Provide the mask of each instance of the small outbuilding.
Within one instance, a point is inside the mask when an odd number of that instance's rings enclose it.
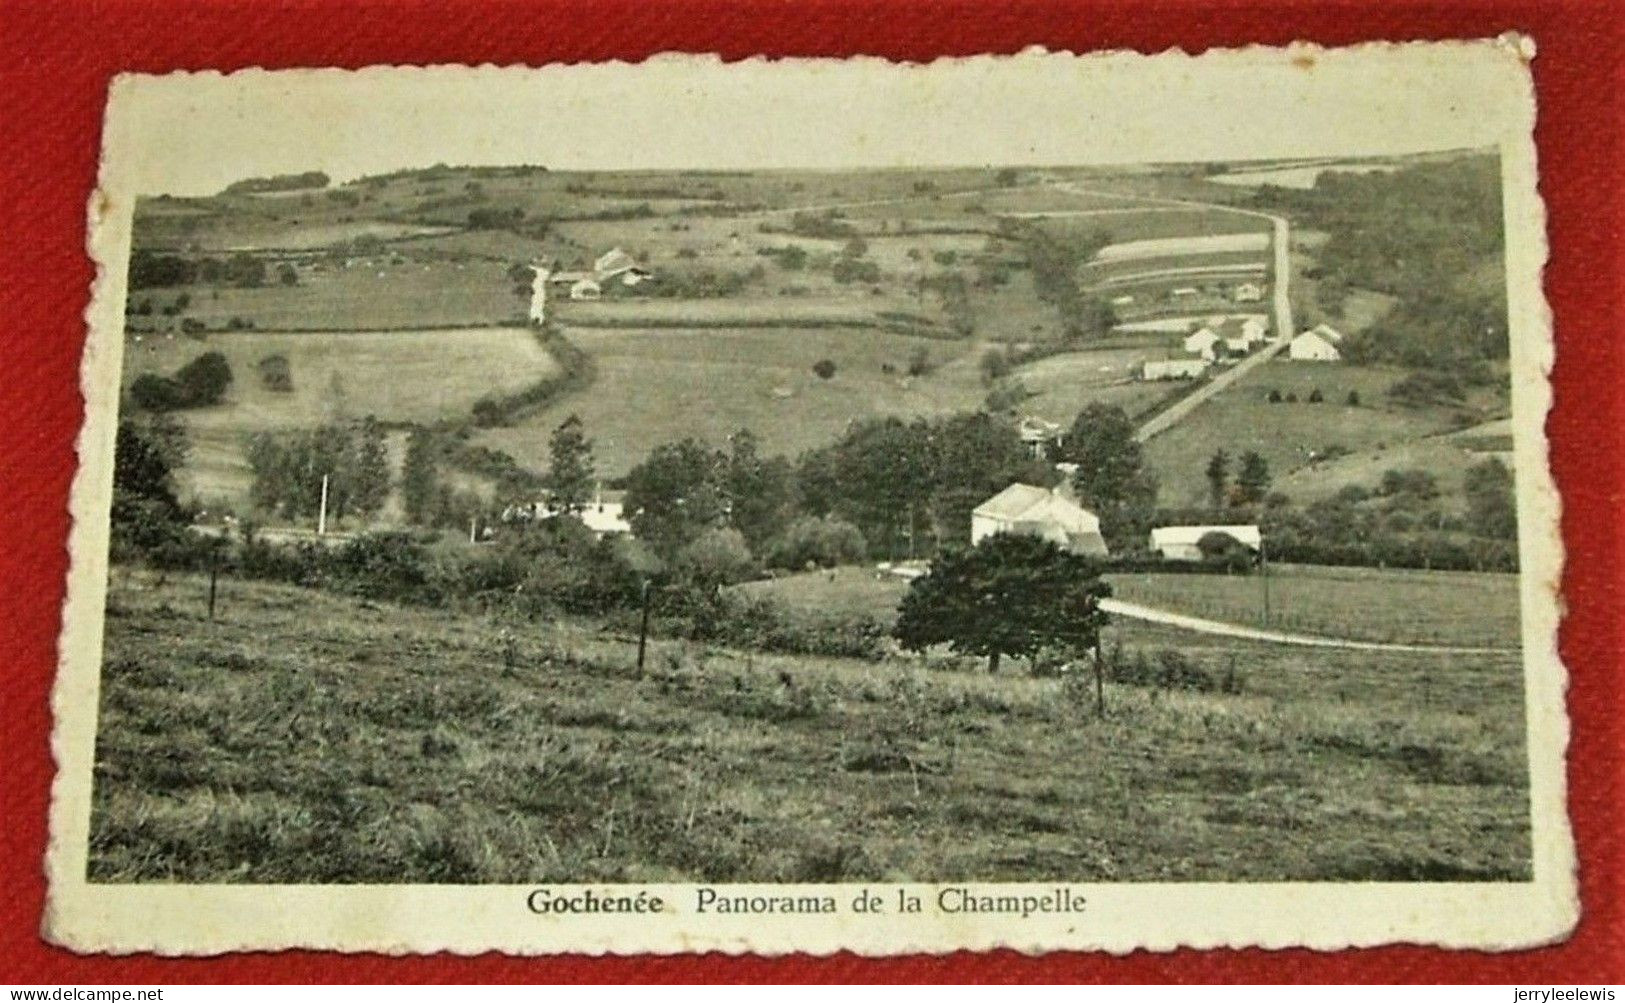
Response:
[[[1206,556],[1201,545],[1203,538],[1213,534],[1225,536],[1256,553],[1262,548],[1261,530],[1255,525],[1212,525],[1208,526],[1171,526],[1152,529],[1149,540],[1150,550],[1165,560],[1200,561]]]

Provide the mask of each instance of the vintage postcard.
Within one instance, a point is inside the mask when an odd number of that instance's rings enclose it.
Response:
[[[99,268],[82,374],[86,402],[59,686],[47,939],[79,951],[193,954],[299,947],[392,952],[901,952],[1421,944],[1500,950],[1561,940],[1579,918],[1564,789],[1565,673],[1555,654],[1562,552],[1544,431],[1553,343],[1539,281],[1546,253],[1534,158],[1530,38],[1453,43],[965,58],[909,66],[876,59],[744,61],[675,54],[634,64],[261,71],[120,77],[111,89],[88,241]]]

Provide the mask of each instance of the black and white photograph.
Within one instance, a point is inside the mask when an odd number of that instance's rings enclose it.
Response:
[[[298,886],[342,896],[374,886],[511,886],[508,926],[658,888],[700,945],[712,920],[749,948],[753,929],[852,910],[852,888],[869,887],[915,945],[1028,944],[983,928],[1049,912],[1049,947],[1101,939],[1079,889],[1236,888],[1323,903],[1306,927],[1337,944],[1336,889],[1450,893],[1454,906],[1392,905],[1396,935],[1425,940],[1431,922],[1497,947],[1494,904],[1541,900],[1521,917],[1551,936],[1569,904],[1553,601],[1538,581],[1560,562],[1541,430],[1546,352],[1525,70],[1506,40],[1475,45],[1098,59],[1039,55],[912,67],[832,61],[739,66],[675,57],[639,66],[151,77],[116,91],[109,115],[93,336],[72,607],[83,671],[58,690],[58,713],[80,721],[82,774],[59,782],[56,873],[73,898]],[[301,944],[296,914],[232,944]],[[146,935],[108,913],[81,926],[102,944]],[[1372,904],[1345,939],[1383,939]],[[574,945],[554,924],[531,950]],[[356,916],[356,948],[387,936]]]

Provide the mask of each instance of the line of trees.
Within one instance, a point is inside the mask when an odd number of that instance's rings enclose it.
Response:
[[[321,506],[323,478],[327,479],[327,512],[330,519],[375,515],[383,506],[390,492],[391,480],[383,427],[370,415],[359,420],[322,425],[310,430],[288,433],[257,433],[250,438],[246,452],[252,475],[250,499],[256,509],[289,519],[306,520],[316,516]]]
[[[128,273],[128,287],[132,291],[197,284],[251,288],[263,286],[268,280],[268,266],[263,258],[240,252],[225,258],[184,256],[139,249],[132,252]]]

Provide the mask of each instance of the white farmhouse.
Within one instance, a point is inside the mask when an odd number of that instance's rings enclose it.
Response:
[[[1264,289],[1259,283],[1246,282],[1237,286],[1233,292],[1233,299],[1237,302],[1258,302],[1262,300],[1264,293]]]
[[[1155,528],[1150,532],[1149,549],[1166,560],[1198,561],[1204,558],[1198,542],[1210,533],[1219,533],[1228,536],[1255,552],[1262,548],[1261,530],[1255,525],[1213,525],[1209,526],[1172,526]]]
[[[972,513],[971,540],[973,545],[997,533],[1012,533],[1037,536],[1050,541],[1073,553],[1094,556],[1107,556],[1108,550],[1101,534],[1099,518],[1066,496],[1061,489],[1051,490],[1016,482],[978,506]]]
[[[1323,323],[1314,328],[1303,332],[1294,337],[1288,346],[1288,357],[1293,360],[1302,361],[1341,361],[1341,345],[1345,337],[1330,325]]]
[[[1205,326],[1184,338],[1183,348],[1188,353],[1199,356],[1203,359],[1210,361],[1214,359],[1217,351],[1216,347],[1222,340],[1212,327]]]

